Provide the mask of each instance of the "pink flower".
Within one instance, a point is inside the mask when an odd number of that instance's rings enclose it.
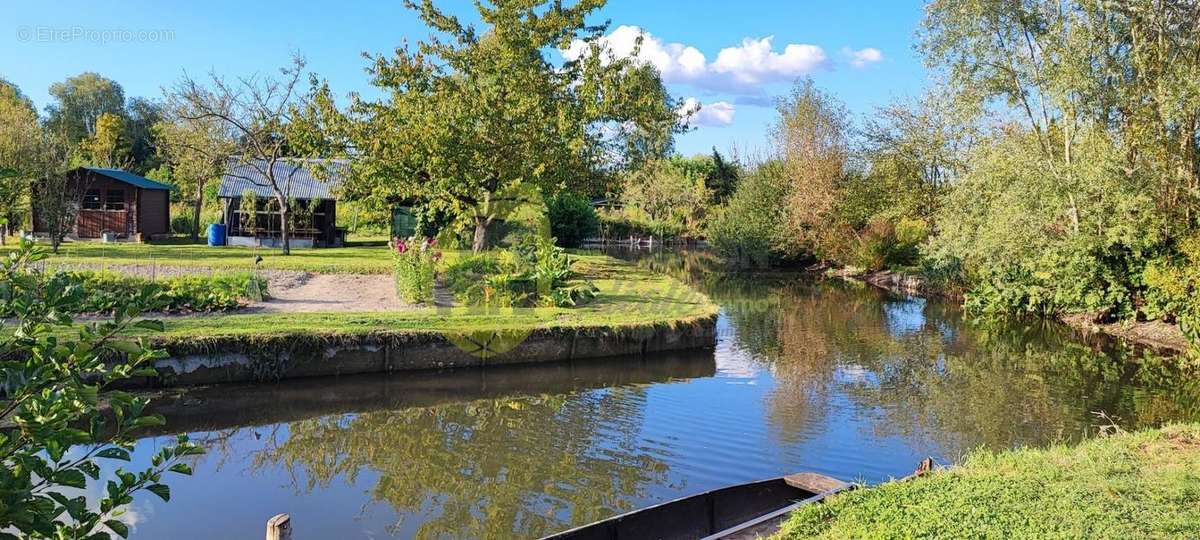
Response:
[[[404,254],[408,248],[404,240],[396,237],[395,242],[395,249],[398,254]]]

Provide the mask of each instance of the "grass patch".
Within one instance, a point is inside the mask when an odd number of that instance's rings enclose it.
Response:
[[[823,504],[807,506],[792,514],[775,539],[830,538],[1200,538],[1200,425],[1177,425],[1164,428],[1089,440],[1075,446],[1057,446],[1046,449],[1024,449],[995,453],[981,450],[971,454],[960,467],[904,482],[893,482],[836,496]]]
[[[341,248],[293,249],[291,255],[283,256],[279,249],[236,247],[210,247],[206,245],[179,241],[169,241],[165,243],[106,243],[84,241],[62,244],[59,253],[47,260],[51,264],[82,264],[98,266],[149,265],[209,268],[227,270],[243,270],[255,268],[255,258],[260,256],[264,259],[257,267],[264,269],[303,271],[318,273],[354,273],[381,274],[392,273],[393,261],[385,242],[352,242]],[[3,251],[15,250],[15,245],[8,245]]]
[[[706,296],[672,278],[641,269],[632,264],[604,256],[576,255],[578,272],[593,281],[599,290],[595,299],[579,307],[499,308],[469,307],[442,308],[428,307],[391,312],[243,314],[166,318],[166,332],[155,335],[168,342],[217,337],[268,337],[301,333],[331,337],[389,332],[425,333],[432,332],[469,332],[481,330],[519,330],[545,328],[590,327],[619,328],[690,322],[716,315],[717,307]]]

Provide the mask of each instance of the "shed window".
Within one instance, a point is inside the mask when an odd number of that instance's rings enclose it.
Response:
[[[105,210],[125,210],[125,191],[121,189],[108,189],[106,195]]]
[[[82,201],[82,209],[87,210],[98,210],[102,209],[102,205],[101,192],[98,190],[87,190]]]

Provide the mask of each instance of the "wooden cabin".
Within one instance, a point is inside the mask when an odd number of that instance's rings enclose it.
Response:
[[[348,171],[348,163],[338,160],[320,163],[304,160],[282,160],[274,164],[273,174],[295,207],[291,208],[292,220],[289,243],[293,247],[335,247],[343,245],[346,232],[336,226],[337,201],[334,194]],[[265,163],[250,164],[232,161],[222,178],[218,196],[222,203],[222,222],[227,226],[227,245],[277,247],[281,245],[282,221],[278,203],[270,183],[263,174]],[[315,167],[321,167],[324,174],[314,174]],[[254,201],[242,200],[250,194]]]
[[[124,170],[93,167],[81,167],[68,172],[68,185],[78,206],[69,237],[80,239],[95,239],[109,233],[120,239],[144,241],[168,236],[170,232],[169,197],[171,186],[151,180]],[[31,216],[35,234],[49,234],[44,221],[38,216],[36,205]]]

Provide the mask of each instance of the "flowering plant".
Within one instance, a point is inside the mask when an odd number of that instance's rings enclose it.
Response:
[[[437,263],[441,257],[441,252],[434,249],[437,240],[425,237],[419,240],[415,237],[407,239],[397,237],[393,239],[393,257],[395,264],[395,274],[397,293],[407,303],[427,303],[433,301],[433,290]]]

